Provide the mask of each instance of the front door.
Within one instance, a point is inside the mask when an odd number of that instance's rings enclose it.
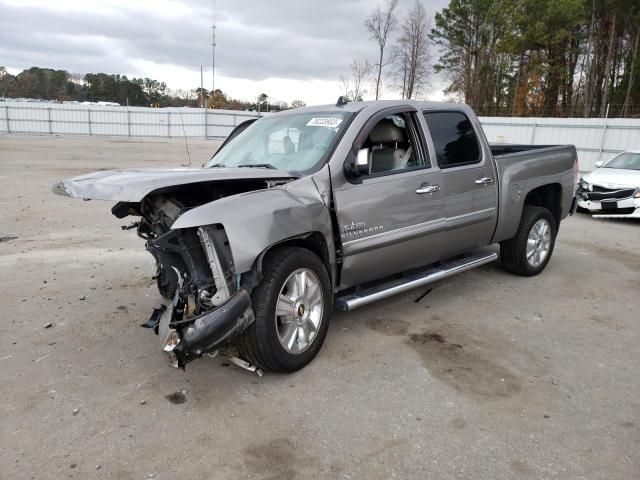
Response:
[[[443,213],[443,191],[440,171],[432,165],[419,133],[416,114],[407,111],[385,116],[372,126],[363,146],[369,153],[368,172],[360,177],[361,183],[346,181],[341,185],[334,185],[334,196],[344,256],[340,288],[345,288],[431,263],[438,260],[446,222]]]

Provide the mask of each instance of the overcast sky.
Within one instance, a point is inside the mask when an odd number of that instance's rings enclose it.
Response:
[[[116,73],[153,78],[167,83],[170,88],[193,89],[200,85],[200,64],[205,68],[205,88],[211,89],[211,46],[212,0],[0,0],[0,65],[15,73],[32,66],[47,67],[81,73],[93,72]],[[265,91],[273,99],[288,101],[300,99],[309,104],[332,103],[341,93],[338,80],[341,73],[348,74],[351,61],[356,58],[376,59],[376,44],[370,40],[362,21],[381,0],[216,0],[216,87],[235,98],[250,99]],[[442,99],[442,81],[433,76],[427,98]],[[448,4],[447,0],[423,1],[430,16]],[[400,15],[410,8],[413,0],[400,0]],[[398,94],[388,86],[383,93],[386,98],[397,98]]]

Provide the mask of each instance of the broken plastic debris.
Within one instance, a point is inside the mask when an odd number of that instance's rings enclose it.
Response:
[[[263,372],[260,368],[232,355],[227,354],[226,356],[231,362],[240,367],[246,370],[256,373],[259,377],[263,377]]]

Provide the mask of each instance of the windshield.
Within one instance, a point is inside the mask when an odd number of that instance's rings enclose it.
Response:
[[[615,157],[602,168],[612,168],[632,170],[640,170],[640,153],[625,152]]]
[[[261,118],[236,136],[208,162],[207,167],[226,167],[271,168],[289,172],[305,172],[314,168],[324,159],[325,155],[333,146],[346,126],[350,113],[346,112],[323,112],[319,113],[299,113],[269,116]]]

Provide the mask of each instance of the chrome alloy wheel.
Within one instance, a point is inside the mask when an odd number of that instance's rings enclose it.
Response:
[[[317,276],[311,269],[302,268],[295,271],[288,277],[280,291],[276,306],[275,318],[277,335],[281,345],[289,354],[299,354],[307,350],[317,335],[323,316],[324,298],[321,284]]]
[[[529,233],[526,248],[526,257],[529,264],[533,267],[537,267],[541,265],[549,254],[551,242],[551,228],[549,222],[545,219],[541,217],[533,226]]]

